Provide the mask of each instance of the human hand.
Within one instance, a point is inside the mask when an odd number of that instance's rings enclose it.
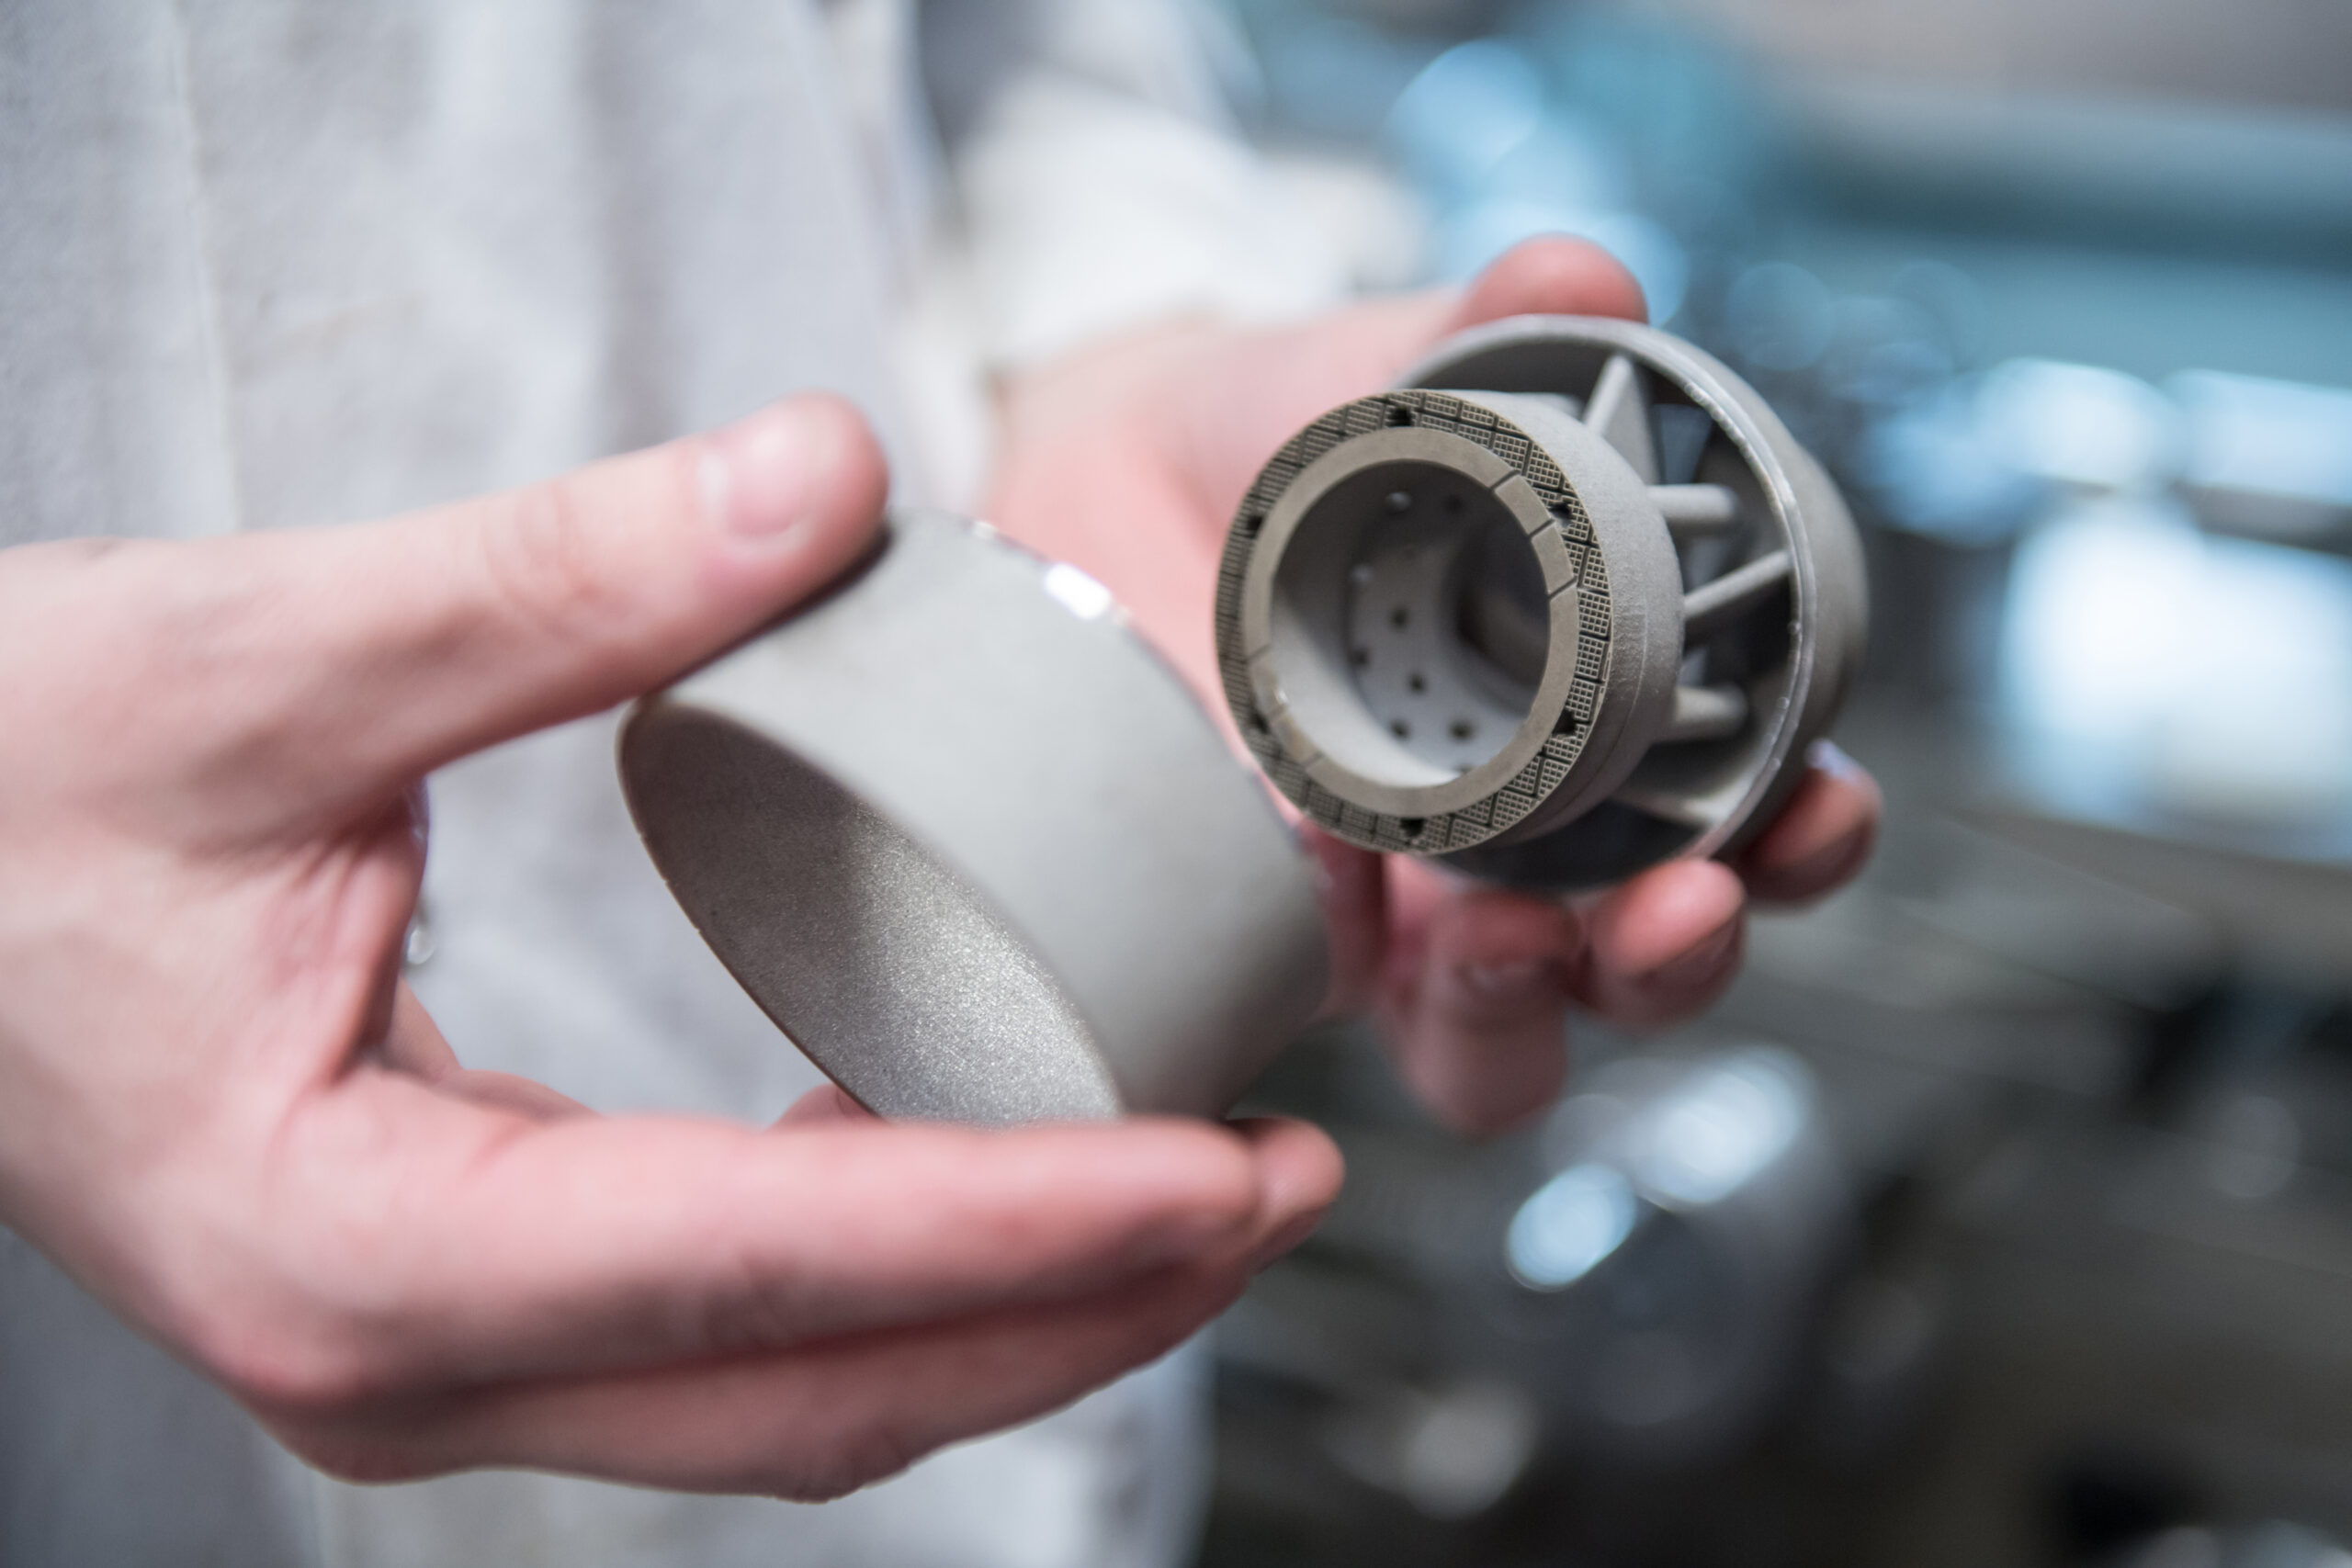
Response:
[[[1046,1411],[1181,1341],[1312,1223],[1338,1184],[1336,1153],[1305,1126],[1150,1122],[991,1133],[872,1122],[825,1090],[768,1132],[682,1117],[596,1117],[537,1083],[465,1070],[398,975],[424,855],[424,774],[496,740],[605,707],[707,659],[828,581],[869,546],[885,489],[881,457],[853,412],[818,398],[526,491],[380,524],[181,544],[51,544],[0,552],[0,1217],[143,1332],[224,1385],[293,1450],[334,1473],[380,1481],[483,1465],[532,1466],[683,1489],[826,1496],[883,1475],[932,1448]]]
[[[1015,379],[1005,397],[1006,438],[987,514],[1009,534],[1103,581],[1223,720],[1210,612],[1220,550],[1232,512],[1260,467],[1290,434],[1328,408],[1382,389],[1438,340],[1471,325],[1521,313],[1645,316],[1638,287],[1605,252],[1573,241],[1545,240],[1515,248],[1462,293],[1430,293],[1359,304],[1297,327],[1255,332],[1189,322],[1102,344]],[[1739,966],[1747,898],[1802,902],[1847,881],[1868,857],[1880,806],[1875,784],[1840,753],[1822,746],[1785,808],[1736,863],[1670,862],[1571,906],[1465,884],[1419,861],[1384,859],[1302,827],[1319,863],[1334,942],[1335,1009],[1377,1008],[1407,1077],[1439,1117],[1464,1132],[1497,1131],[1550,1102],[1565,1073],[1562,1021],[1571,1000],[1629,1028],[1654,1028],[1696,1012],[1719,996]]]

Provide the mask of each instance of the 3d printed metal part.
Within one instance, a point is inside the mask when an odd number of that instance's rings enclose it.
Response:
[[[636,708],[623,728],[619,761],[625,793],[644,841],[676,897],[718,956],[766,1012],[842,1087],[878,1113],[985,1122],[1102,1117],[1132,1111],[1220,1114],[1319,1006],[1326,985],[1325,929],[1305,860],[1262,791],[1172,671],[1127,628],[1106,591],[1073,568],[1048,564],[973,524],[898,514],[879,555],[821,600]]]
[[[1498,322],[1453,338],[1390,391],[1336,408],[1298,434],[1264,468],[1239,507],[1223,558],[1215,616],[1225,694],[1252,753],[1281,792],[1326,829],[1363,847],[1431,856],[1476,875],[1517,886],[1569,889],[1610,884],[1669,857],[1724,854],[1743,845],[1800,780],[1804,748],[1830,726],[1863,644],[1867,600],[1859,540],[1834,486],[1754,390],[1710,356],[1661,331],[1614,320],[1532,317]]]

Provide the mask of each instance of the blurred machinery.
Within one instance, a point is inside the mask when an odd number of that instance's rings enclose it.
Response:
[[[1261,130],[1285,157],[1374,162],[1423,212],[1423,274],[1460,277],[1526,233],[1566,230],[1607,244],[1641,277],[1658,323],[1702,344],[1757,387],[1842,484],[1865,535],[1877,637],[1838,738],[1888,788],[1888,832],[1861,884],[1816,910],[1758,919],[1743,979],[1702,1025],[1638,1043],[1580,1026],[1571,1099],[1541,1126],[1480,1147],[1431,1129],[1396,1087],[1367,1032],[1329,1034],[1285,1057],[1259,1096],[1330,1124],[1349,1149],[1352,1188],[1322,1235],[1254,1287],[1220,1332],[1218,1495],[1204,1565],[2118,1564],[2166,1568],[2352,1563],[2352,110],[2342,12],[2284,0],[2136,15],[2128,46],[2090,0],[1982,8],[1702,0],[1612,9],[1556,0],[1229,0],[1262,65]]]

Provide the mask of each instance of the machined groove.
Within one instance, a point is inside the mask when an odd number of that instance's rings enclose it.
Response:
[[[1781,593],[1792,577],[1794,562],[1785,548],[1756,559],[1689,592],[1683,600],[1684,647],[1692,647],[1715,635]]]

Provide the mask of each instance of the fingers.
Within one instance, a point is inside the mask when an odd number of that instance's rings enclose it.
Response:
[[[1510,315],[1532,313],[1594,314],[1645,319],[1641,292],[1628,272],[1607,252],[1584,241],[1554,237],[1528,241],[1501,256],[1461,294],[1433,291],[1367,300],[1318,321],[1220,341],[1219,351],[1185,363],[1170,380],[1179,396],[1153,405],[1149,428],[1156,442],[1180,432],[1173,455],[1196,519],[1212,525],[1210,570],[1224,522],[1259,468],[1285,438],[1331,406],[1394,384],[1403,371],[1451,332]],[[1065,420],[1120,407],[1121,385],[1083,363],[1060,374],[1067,386],[1043,387],[1023,404],[1051,403]],[[1025,475],[1016,460],[999,479],[996,504],[1025,537],[1029,520],[1053,512],[1054,474]],[[1048,528],[1035,540],[1052,554],[1074,554],[1068,534]],[[1043,423],[1033,412],[1015,423],[1016,447]],[[1113,568],[1107,579],[1132,603],[1137,589]],[[1134,455],[1114,452],[1106,458],[1135,468]]]
[[[424,1404],[330,1420],[277,1416],[270,1424],[311,1462],[356,1480],[395,1480],[487,1465],[526,1466],[681,1490],[765,1493],[806,1501],[835,1496],[892,1473],[937,1447],[1042,1415],[1174,1347],[1232,1301],[1249,1276],[1245,1260],[1232,1252],[1191,1267],[1157,1270],[1091,1296],[924,1327],[846,1337],[783,1352],[633,1374],[490,1388]]]
[[[144,572],[138,614],[158,658],[174,658],[189,689],[170,708],[190,716],[189,750],[209,760],[217,794],[247,799],[256,820],[288,822],[288,807],[315,803],[365,800],[489,743],[605,707],[659,683],[726,648],[835,577],[871,544],[885,491],[884,461],[859,416],[838,399],[808,396],[773,407],[723,430],[606,461],[524,490],[375,524],[250,536],[99,558],[93,569]]]
[[[390,1022],[373,1055],[381,1066],[424,1081],[440,1094],[473,1106],[505,1111],[537,1121],[592,1114],[586,1106],[535,1080],[505,1073],[465,1068],[405,980],[393,985]]]
[[[1575,979],[1579,1000],[1616,1023],[1634,1029],[1651,1029],[1690,1016],[1717,998],[1737,971],[1744,942],[1744,890],[1738,878],[1729,868],[1712,861],[1679,861],[1651,868],[1607,893],[1584,912],[1588,944]]]
[[[940,1126],[842,1122],[767,1133],[671,1119],[582,1117],[535,1124],[451,1105],[393,1074],[355,1080],[349,1101],[303,1116],[289,1158],[335,1160],[344,1169],[333,1203],[297,1209],[277,1234],[291,1266],[275,1295],[229,1317],[277,1325],[267,1343],[200,1344],[198,1354],[246,1398],[280,1407],[334,1409],[384,1389],[435,1381],[570,1375],[767,1350],[815,1337],[1048,1303],[1212,1256],[1246,1257],[1331,1201],[1340,1170],[1329,1140],[1302,1123],[1274,1122],[1229,1131],[1203,1123],[1150,1121],[993,1133]],[[386,1127],[397,1127],[398,1170],[355,1165],[353,1151],[387,1144]],[[272,1177],[280,1186],[303,1180],[299,1168]]]
[[[496,740],[613,705],[716,653],[833,579],[870,544],[887,483],[883,460],[862,420],[838,399],[811,396],[769,409],[720,431],[596,465],[549,483],[372,527],[353,542],[320,536],[314,570],[344,586],[374,581],[339,607],[348,632],[331,640],[319,662],[336,682],[338,698],[297,708],[364,718],[316,741],[370,761],[379,777],[403,778]]]
[[[774,1124],[777,1128],[823,1125],[842,1122],[870,1122],[878,1119],[838,1086],[828,1083],[800,1097]]]
[[[1584,946],[1577,918],[1558,903],[1488,889],[1441,893],[1426,902],[1419,921],[1401,921],[1387,1007],[1400,1069],[1424,1103],[1449,1126],[1472,1134],[1498,1132],[1550,1102],[1566,1072],[1565,1021],[1574,964]]]
[[[406,980],[395,979],[390,987],[390,1014],[375,1054],[385,1066],[430,1081],[460,1070],[460,1061]]]
[[[525,1077],[491,1070],[459,1068],[435,1077],[433,1087],[444,1096],[474,1106],[541,1122],[595,1114],[590,1108],[548,1086]]]
[[[1849,880],[1866,863],[1874,845],[1882,807],[1881,791],[1873,779],[1835,745],[1826,740],[1815,744],[1804,779],[1769,829],[1740,856],[1736,865],[1754,897],[1773,902],[1802,902],[1818,897]]]
[[[1597,244],[1567,237],[1549,236],[1525,241],[1488,265],[1457,299],[1449,332],[1521,314],[1573,314],[1616,317],[1637,321],[1647,321],[1647,310],[1640,287],[1622,263]]]
[[[1227,1124],[1230,1133],[1243,1141],[1257,1156],[1260,1174],[1259,1202],[1254,1224],[1243,1253],[1251,1268],[1263,1268],[1306,1238],[1340,1192],[1344,1174],[1343,1160],[1329,1136],[1313,1124],[1281,1117],[1242,1118]]]
[[[1370,1006],[1385,955],[1388,926],[1387,878],[1383,856],[1335,839],[1301,818],[1293,829],[1312,861],[1324,915],[1330,958],[1331,982],[1320,1017],[1346,1017]]]
[[[1645,1032],[1690,1018],[1718,999],[1738,971],[1744,950],[1746,897],[1788,901],[1819,897],[1850,878],[1868,857],[1879,818],[1880,792],[1869,775],[1826,741],[1815,747],[1808,773],[1771,825],[1733,868],[1712,861],[1679,861],[1655,867],[1581,907],[1576,917],[1541,902],[1489,890],[1449,890],[1425,873],[1400,867],[1401,896],[1387,990],[1400,1067],[1423,1100],[1447,1123],[1467,1133],[1493,1132],[1546,1102],[1560,1086],[1562,1012],[1570,998],[1621,1027]]]

